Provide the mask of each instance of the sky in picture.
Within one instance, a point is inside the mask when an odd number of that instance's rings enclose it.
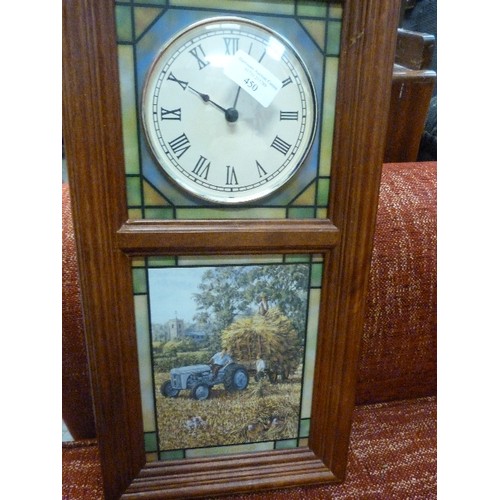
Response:
[[[172,268],[150,269],[149,274],[150,297],[151,319],[152,324],[162,324],[172,319],[176,318],[181,319],[188,323],[191,322],[193,317],[196,313],[196,303],[192,294],[198,292],[198,286],[201,281],[202,274],[210,268],[204,267],[195,267],[193,268]]]

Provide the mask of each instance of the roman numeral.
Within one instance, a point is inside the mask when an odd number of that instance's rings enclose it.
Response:
[[[189,86],[188,82],[182,81],[178,79],[174,76],[172,72],[168,75],[167,80],[173,81],[179,84],[182,88],[184,91]]]
[[[226,185],[238,185],[238,183],[234,167],[230,166],[227,166],[226,181]]]
[[[235,37],[224,37],[225,49],[225,55],[234,55],[238,49],[239,45],[239,38]]]
[[[262,176],[267,176],[267,173],[260,163],[257,160],[256,162],[257,169],[259,177],[260,178],[264,177]]]
[[[298,120],[298,111],[280,111],[280,120]]]
[[[292,81],[291,77],[288,77],[287,79],[282,82],[282,87],[286,87],[288,85],[292,83]]]
[[[172,110],[168,110],[162,107],[161,110],[161,120],[181,120],[181,108],[176,109]]]
[[[179,158],[190,148],[190,144],[189,140],[185,134],[183,134],[169,142],[169,144],[174,154]]]
[[[205,54],[201,45],[197,45],[192,49],[189,52],[194,56],[197,61],[200,70],[206,67],[206,66],[210,63],[203,58],[205,58]]]
[[[288,152],[291,146],[291,144],[289,144],[282,139],[278,136],[276,136],[271,145],[271,146],[284,155],[286,155]]]
[[[192,171],[194,174],[207,180],[208,175],[211,163],[207,161],[208,160],[204,157],[200,155],[200,156],[193,170]]]

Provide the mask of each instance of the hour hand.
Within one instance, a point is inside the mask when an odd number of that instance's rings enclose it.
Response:
[[[235,122],[238,118],[238,111],[234,108],[225,108],[210,99],[210,96],[197,90],[190,86],[188,88],[195,93],[200,96],[202,100],[206,103],[210,103],[217,108],[224,112],[226,120],[229,122]]]

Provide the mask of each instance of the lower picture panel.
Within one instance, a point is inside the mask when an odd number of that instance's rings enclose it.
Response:
[[[293,449],[308,446],[323,265],[323,255],[294,255],[211,256],[210,257],[176,256],[135,258],[132,262],[135,310],[144,430],[144,444],[147,461],[168,461]]]

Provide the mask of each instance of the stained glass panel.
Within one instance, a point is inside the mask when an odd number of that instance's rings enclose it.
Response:
[[[290,218],[325,218],[327,213],[328,197],[323,194],[330,176],[342,10],[341,3],[306,0],[237,0],[221,2],[214,0],[147,0],[139,3],[116,1],[115,11],[119,60],[124,150],[129,214],[130,219],[217,219],[240,218],[254,219],[267,218],[279,219]],[[146,143],[142,129],[140,107],[142,88],[147,71],[160,48],[174,34],[194,22],[211,17],[224,15],[239,15],[265,24],[287,38],[303,58],[310,71],[316,91],[320,111],[320,122],[312,149],[296,175],[281,189],[269,196],[244,207],[217,206],[194,198],[177,186],[156,163]]]

